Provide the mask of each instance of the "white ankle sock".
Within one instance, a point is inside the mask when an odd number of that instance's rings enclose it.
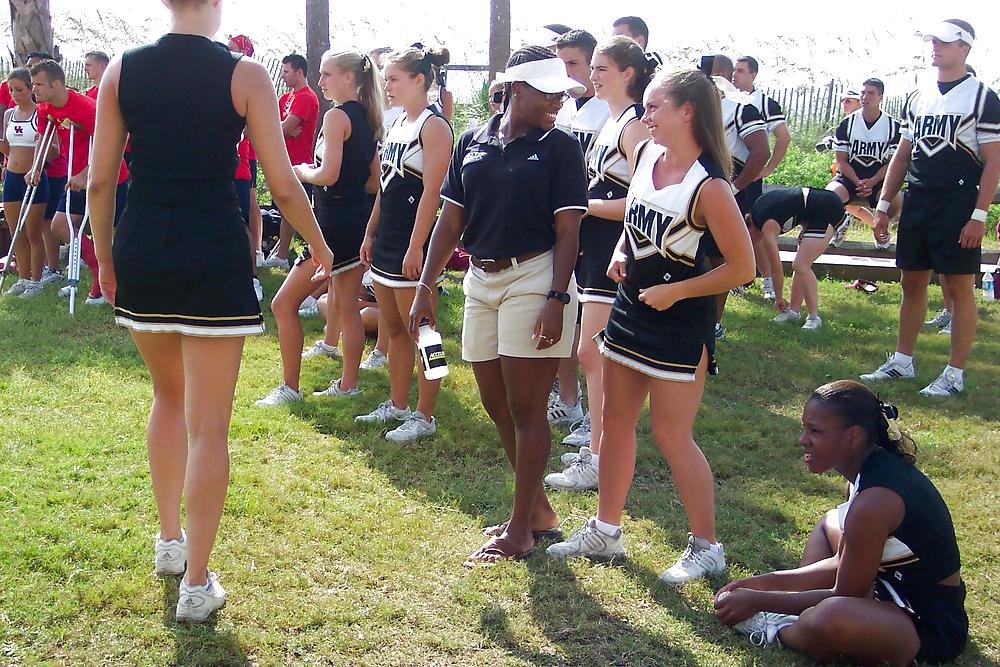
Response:
[[[772,277],[765,277],[764,276],[763,281],[764,286],[771,288],[773,288],[773,281]]]
[[[620,531],[620,526],[611,524],[604,522],[599,519],[595,517],[595,527],[603,533],[607,535],[612,536],[616,535]]]
[[[904,354],[897,351],[894,353],[893,360],[902,365],[907,366],[912,365],[913,361],[913,356]]]
[[[945,369],[946,372],[950,370],[955,376],[959,381],[964,381],[964,369],[954,367],[948,364]]]

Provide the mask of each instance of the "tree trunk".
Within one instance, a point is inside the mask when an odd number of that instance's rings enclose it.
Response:
[[[35,51],[41,51],[55,55],[49,0],[9,0],[14,50],[14,54],[20,63],[24,62],[26,54]]]
[[[325,100],[318,86],[320,60],[323,54],[330,49],[330,5],[329,0],[306,0],[306,57],[308,65],[308,78],[310,85],[319,97],[321,114],[329,108],[329,102]],[[322,125],[318,122],[317,127]]]
[[[489,77],[491,81],[495,78],[496,73],[504,70],[510,55],[511,25],[511,15],[510,0],[490,0],[490,8],[491,12],[490,21],[489,54]]]

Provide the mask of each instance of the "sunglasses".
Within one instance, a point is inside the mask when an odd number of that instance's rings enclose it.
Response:
[[[555,102],[563,102],[569,98],[569,94],[565,91],[553,93],[545,93],[525,82],[524,82],[526,86],[540,95],[548,101]]]

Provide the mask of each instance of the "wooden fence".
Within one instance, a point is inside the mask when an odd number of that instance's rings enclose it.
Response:
[[[826,85],[815,87],[800,86],[796,88],[768,89],[764,91],[781,105],[792,133],[821,133],[837,125],[842,118],[841,99],[846,90],[842,84],[832,81]],[[899,118],[905,99],[902,95],[883,99],[883,109],[893,117]]]

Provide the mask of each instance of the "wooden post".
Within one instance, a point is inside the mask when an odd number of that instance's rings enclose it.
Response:
[[[306,59],[308,64],[307,73],[309,83],[319,98],[321,115],[329,108],[330,104],[323,96],[318,86],[320,60],[323,54],[330,49],[330,9],[329,0],[306,0]],[[318,122],[317,129],[322,124]]]
[[[28,52],[39,51],[57,55],[54,43],[49,4],[49,0],[9,0],[12,34],[16,59],[23,63]]]
[[[489,81],[493,80],[498,72],[504,70],[510,55],[511,25],[511,15],[510,0],[490,0],[490,10],[489,63]]]

